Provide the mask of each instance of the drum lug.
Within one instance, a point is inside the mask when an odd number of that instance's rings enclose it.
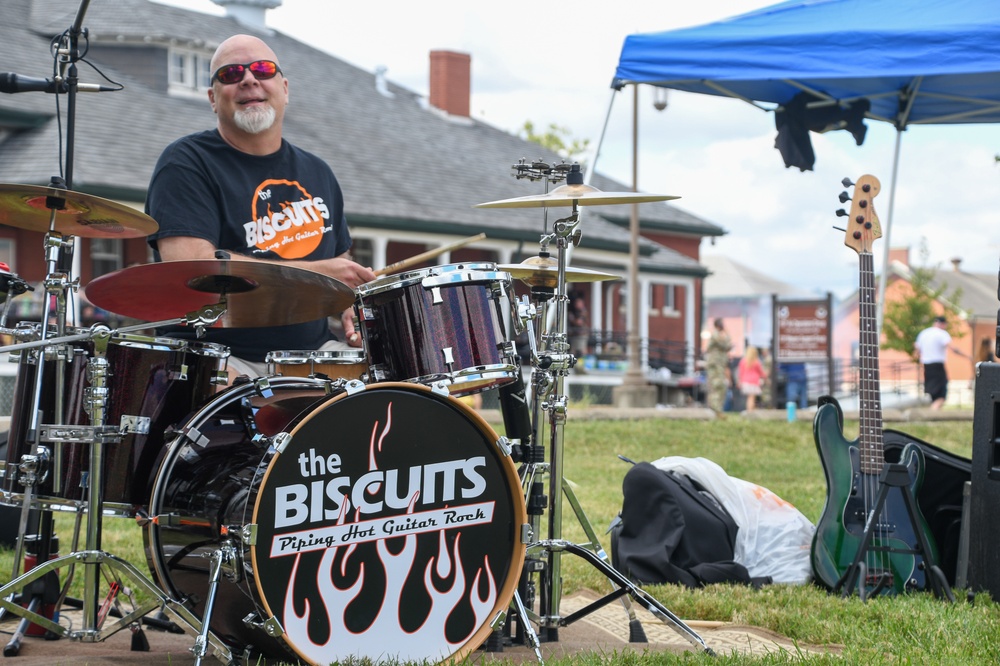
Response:
[[[257,543],[257,524],[252,523],[244,526],[239,530],[240,537],[243,543],[250,546],[255,546]]]
[[[489,624],[489,625],[493,631],[497,631],[502,628],[506,621],[507,617],[507,613],[506,609],[501,609]]]
[[[149,417],[126,415],[122,415],[120,422],[119,434],[123,435],[132,434],[148,434],[151,421]]]
[[[278,620],[273,616],[262,622],[258,613],[254,612],[243,618],[243,623],[247,626],[254,629],[262,629],[270,636],[276,638],[281,637],[284,633],[283,628]]]
[[[431,287],[432,301],[434,305],[443,303],[443,299],[441,295],[441,290],[439,286]]]
[[[272,437],[269,445],[279,454],[283,453],[286,448],[292,441],[292,435],[287,432],[281,432]]]
[[[253,380],[255,389],[260,396],[266,398],[273,397],[273,392],[267,377],[259,377]]]
[[[168,373],[168,379],[176,381],[187,381],[188,377],[188,364],[181,364],[170,369]]]
[[[349,381],[345,384],[345,389],[348,395],[353,395],[362,391],[365,390],[366,386],[364,383],[359,380],[354,379]]]
[[[445,347],[441,349],[444,358],[444,362],[448,367],[449,371],[452,371],[455,362],[453,354],[453,349],[450,347]]]
[[[217,386],[225,386],[229,384],[228,373],[224,370],[220,370],[218,371],[214,371],[211,373],[210,384]]]
[[[531,524],[527,523],[523,523],[521,527],[520,543],[525,544],[531,543],[534,539],[534,537]]]
[[[374,310],[370,307],[361,307],[360,310],[360,317],[362,321],[367,321],[374,320],[376,316]]]
[[[194,426],[187,428],[185,428],[179,431],[179,436],[183,437],[195,445],[201,448],[205,448],[209,443],[210,440],[201,433],[197,427]]]
[[[505,436],[500,436],[496,442],[496,446],[500,449],[501,452],[504,457],[510,457],[512,452],[512,447],[509,439]]]
[[[440,395],[445,397],[450,396],[449,384],[450,383],[444,380],[440,380],[432,383],[430,387],[433,393]]]

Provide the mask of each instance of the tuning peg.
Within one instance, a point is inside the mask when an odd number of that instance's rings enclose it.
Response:
[[[841,182],[844,187],[851,187],[855,184],[847,177],[845,177]]]
[[[838,209],[835,214],[839,217],[846,217],[850,214],[849,213],[843,209]]]
[[[840,193],[838,198],[841,203],[846,203],[846,202],[851,200],[851,198],[847,192],[845,191],[844,191]]]

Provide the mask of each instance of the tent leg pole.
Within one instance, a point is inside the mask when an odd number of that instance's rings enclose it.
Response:
[[[877,311],[877,331],[881,336],[883,320],[887,279],[889,267],[889,258],[891,247],[890,238],[893,218],[895,194],[898,172],[902,130],[897,130],[890,187],[887,219],[883,231],[884,239],[883,262],[879,283],[879,303]]]

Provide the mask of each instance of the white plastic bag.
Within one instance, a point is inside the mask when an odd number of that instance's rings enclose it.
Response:
[[[764,487],[730,476],[717,464],[707,459],[674,456],[657,459],[650,464],[660,469],[686,475],[706,488],[725,508],[739,527],[734,559],[746,567],[752,577],[768,576],[776,583],[804,584],[812,579],[810,551],[815,526],[791,504]]]

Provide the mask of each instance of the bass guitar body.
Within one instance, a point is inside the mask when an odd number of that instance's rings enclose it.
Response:
[[[863,560],[864,581],[857,581],[870,593],[891,594],[924,589],[927,584],[923,561],[937,562],[937,552],[928,553],[926,558],[914,553],[920,544],[903,495],[904,488],[915,497],[923,481],[924,471],[923,452],[912,442],[903,449],[899,462],[907,468],[911,483],[904,487],[890,487],[880,513],[874,514],[881,486],[879,473],[867,471],[862,463],[863,447],[858,440],[849,441],[844,437],[841,407],[833,398],[827,398],[818,408],[814,421],[814,436],[828,487],[827,498],[814,536],[811,553],[812,566],[817,582],[831,589],[838,588],[855,559],[863,542],[866,526],[872,522],[872,537]],[[929,528],[914,499],[917,528],[930,537]],[[932,550],[934,541],[928,537]]]

